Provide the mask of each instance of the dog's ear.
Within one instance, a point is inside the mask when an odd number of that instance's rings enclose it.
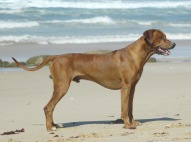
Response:
[[[153,43],[153,39],[154,41],[153,36],[155,30],[153,29],[149,30],[148,30],[143,33],[144,36],[147,42],[150,42],[148,43],[152,45]]]

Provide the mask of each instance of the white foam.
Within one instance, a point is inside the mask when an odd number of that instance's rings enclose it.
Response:
[[[191,1],[184,0],[182,1],[144,1],[134,2],[130,1],[106,0],[97,0],[93,1],[89,0],[84,1],[82,0],[75,0],[67,2],[66,1],[56,0],[52,1],[48,0],[26,0],[21,2],[20,0],[7,0],[1,4],[0,7],[0,8],[4,8],[19,9],[30,7],[45,8],[57,7],[66,8],[78,8],[97,9],[123,9],[142,8],[150,7],[157,8],[171,8],[182,7],[186,7],[190,8],[191,6]]]
[[[33,23],[33,21],[29,22],[31,21],[27,22],[20,22],[6,21],[0,21],[0,29],[5,29],[20,28],[28,28],[32,27],[39,26],[39,23],[34,21]]]
[[[191,27],[191,24],[186,24],[180,23],[182,24],[178,23],[179,24],[170,23],[169,25],[173,27]]]
[[[140,25],[148,26],[153,25],[151,24],[155,21],[134,21],[136,22]]]
[[[0,14],[11,14],[22,13],[23,11],[19,9],[15,9],[17,10],[0,10]]]
[[[79,37],[75,36],[67,37],[69,36],[61,37],[63,36],[57,37],[52,37],[34,36],[27,35],[19,36],[0,36],[0,41],[1,45],[11,43],[31,43],[48,44],[66,44],[79,43],[77,44],[84,43],[96,43],[113,42],[117,42],[130,41],[134,40],[139,37],[139,36],[135,34],[131,34],[129,35],[117,35],[111,36],[113,35],[99,36],[91,36]]]
[[[67,36],[61,37],[63,36],[56,37],[52,37],[34,36],[27,35],[19,36],[0,36],[0,45],[8,45],[16,43],[29,43],[48,44],[75,44],[92,43],[96,43],[115,42],[121,42],[134,41],[138,39],[138,38],[142,36],[142,34],[130,34],[128,35],[112,35],[94,36]],[[179,40],[186,40],[191,39],[191,34],[183,34],[179,33],[179,34],[166,33],[168,39]]]
[[[178,40],[190,40],[191,38],[191,33],[180,33],[174,34],[170,33],[166,33],[166,34],[169,39]]]
[[[90,24],[100,24],[98,23],[103,24],[115,24],[116,22],[111,18],[107,16],[99,16],[97,17],[90,18],[84,19],[80,19],[64,20],[60,20],[44,21],[40,21],[40,23],[49,23],[58,24],[71,23],[75,23]]]
[[[132,20],[132,22],[137,23],[140,25],[149,26],[157,24],[158,25],[162,25],[166,26],[175,27],[181,28],[182,27],[186,28],[187,27],[191,27],[191,24],[187,23],[172,23],[157,21],[138,21]]]
[[[111,17],[103,16],[99,16],[101,17],[97,17],[86,19],[79,19],[67,20],[66,23],[78,23],[93,24],[100,23],[111,24],[115,24],[115,21],[110,18]]]

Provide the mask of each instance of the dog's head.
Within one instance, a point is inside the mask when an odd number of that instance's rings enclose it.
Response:
[[[169,50],[174,48],[176,45],[176,44],[167,39],[165,34],[162,31],[154,29],[150,29],[152,30],[148,30],[143,33],[143,34],[145,38],[146,43],[147,43],[154,53],[158,53],[156,54],[168,56],[170,53],[170,51]]]

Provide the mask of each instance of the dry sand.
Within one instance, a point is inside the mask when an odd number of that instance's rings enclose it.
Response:
[[[43,108],[49,100],[53,92],[52,82],[49,78],[49,69],[47,67],[35,72],[29,72],[20,70],[8,72],[5,70],[0,72],[0,132],[1,134],[5,132],[23,128],[26,130],[18,134],[10,135],[0,135],[0,142],[76,142],[80,141],[91,142],[123,142],[152,142],[161,141],[168,142],[172,141],[189,142],[191,141],[191,115],[190,111],[191,105],[191,62],[186,62],[178,63],[170,62],[168,63],[147,63],[142,77],[136,88],[134,103],[134,118],[143,124],[139,126],[135,130],[123,129],[123,124],[112,124],[112,121],[114,121],[120,117],[120,91],[115,91],[106,89],[92,82],[86,81],[82,81],[78,83],[73,82],[66,96],[58,104],[54,112],[54,119],[56,123],[63,127],[54,132],[47,132],[45,126],[45,118]]]

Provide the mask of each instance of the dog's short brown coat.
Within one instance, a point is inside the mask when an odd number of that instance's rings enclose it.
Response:
[[[142,36],[137,40],[133,43],[126,47],[109,53],[103,54],[67,54],[52,56],[46,59],[38,66],[34,68],[28,68],[18,62],[13,58],[17,65],[22,68],[29,71],[33,71],[37,70],[41,68],[45,65],[50,62],[50,70],[54,85],[54,90],[53,95],[49,102],[44,108],[46,119],[46,126],[48,131],[57,129],[53,119],[53,111],[56,105],[60,100],[67,92],[70,85],[71,81],[80,82],[81,78],[82,79],[93,81],[107,88],[116,90],[117,89],[121,89],[121,117],[124,122],[125,128],[136,128],[138,123],[134,120],[133,113],[133,99],[134,95],[135,87],[140,78],[142,74],[143,68],[148,59],[155,53],[164,55],[168,55],[171,53],[167,50],[175,47],[175,43],[168,40],[163,32],[159,30],[152,29],[144,32]]]

